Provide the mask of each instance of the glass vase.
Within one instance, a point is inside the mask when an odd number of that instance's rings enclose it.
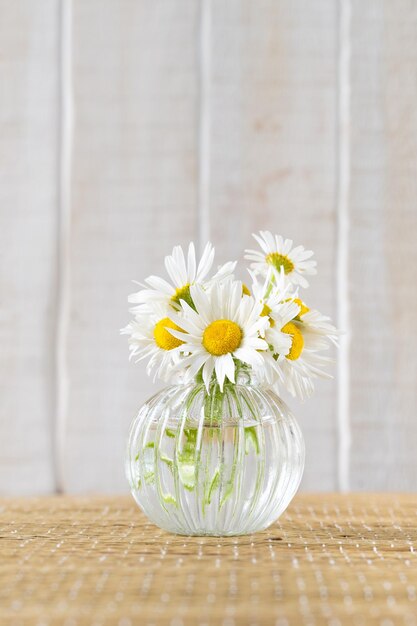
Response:
[[[257,383],[249,371],[239,374],[236,384],[226,383],[222,392],[216,382],[212,382],[209,394],[201,381],[169,386],[150,398],[142,407],[131,425],[126,458],[126,474],[135,500],[149,519],[163,529],[177,534],[225,536],[249,534],[266,528],[282,514],[297,491],[304,468],[304,443],[301,431],[285,403],[271,390]]]

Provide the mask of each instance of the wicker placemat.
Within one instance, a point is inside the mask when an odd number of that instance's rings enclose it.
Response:
[[[299,495],[279,522],[265,532],[242,538],[190,538],[167,534],[149,523],[130,498],[74,498],[66,497],[8,500],[0,500],[0,626],[85,626],[160,626],[293,626],[396,625],[417,626],[417,557],[414,546],[417,536],[417,496],[395,495]]]

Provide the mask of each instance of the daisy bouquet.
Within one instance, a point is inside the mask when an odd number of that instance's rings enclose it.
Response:
[[[302,434],[295,419],[277,393],[287,390],[292,395],[304,398],[313,392],[315,378],[330,376],[324,370],[330,359],[325,353],[337,340],[338,332],[327,317],[309,307],[301,293],[317,270],[312,252],[266,230],[254,235],[259,250],[247,250],[245,257],[250,263],[247,280],[243,282],[234,277],[236,262],[228,262],[213,272],[214,250],[209,242],[198,260],[192,242],[186,252],[178,245],[165,260],[168,279],[150,275],[129,298],[133,319],[122,332],[129,336],[130,357],[138,361],[146,358],[148,373],[172,384],[145,402],[131,426],[128,445],[126,472],[134,498],[149,517],[163,528],[184,534],[228,535],[249,533],[266,527],[282,513],[297,490],[304,468],[304,446]]]
[[[173,383],[180,377],[185,383],[195,380],[204,384],[207,395],[222,395],[225,386],[235,385],[240,372],[249,371],[262,383],[274,388],[279,394],[285,389],[292,395],[303,399],[314,391],[314,379],[331,377],[324,369],[331,360],[325,353],[332,344],[337,344],[338,333],[328,317],[309,307],[301,293],[308,285],[308,279],[316,273],[316,263],[312,258],[314,253],[301,246],[294,246],[292,241],[266,231],[253,235],[259,246],[259,250],[246,250],[245,258],[250,262],[248,282],[237,281],[234,275],[236,262],[228,262],[211,274],[214,258],[214,247],[208,242],[198,263],[193,243],[189,244],[186,255],[180,246],[174,247],[172,254],[165,257],[165,266],[169,280],[153,275],[146,278],[140,289],[129,297],[133,319],[122,331],[129,336],[130,357],[138,361],[148,358],[147,373]]]

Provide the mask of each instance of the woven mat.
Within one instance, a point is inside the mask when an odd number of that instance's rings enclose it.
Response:
[[[265,532],[241,538],[190,538],[167,534],[149,523],[130,498],[74,498],[0,499],[0,626],[137,626],[265,626],[371,626],[417,626],[417,555],[414,547],[417,537],[417,496],[395,495],[299,495],[278,523]]]

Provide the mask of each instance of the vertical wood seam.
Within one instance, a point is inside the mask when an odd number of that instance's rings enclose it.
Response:
[[[55,389],[56,405],[54,443],[55,465],[55,479],[56,489],[59,493],[64,491],[64,459],[65,437],[68,403],[69,381],[67,359],[67,340],[69,324],[70,300],[70,224],[71,196],[72,141],[73,121],[72,64],[72,0],[60,0],[60,49],[59,68],[60,82],[59,105],[59,165],[58,218],[58,292],[56,330],[56,366]]]
[[[344,333],[341,337],[338,358],[338,486],[341,491],[349,491],[350,481],[350,395],[350,316],[349,293],[349,212],[350,168],[350,94],[351,90],[350,77],[351,33],[351,0],[338,0],[338,74],[337,97],[338,101],[337,112],[337,198],[336,202],[337,220],[337,296],[338,326]]]
[[[210,202],[211,148],[210,144],[211,122],[210,94],[211,72],[211,0],[200,0],[198,39],[199,102],[198,107],[198,205],[197,211],[198,227],[198,247],[200,255],[206,243],[210,238]]]

